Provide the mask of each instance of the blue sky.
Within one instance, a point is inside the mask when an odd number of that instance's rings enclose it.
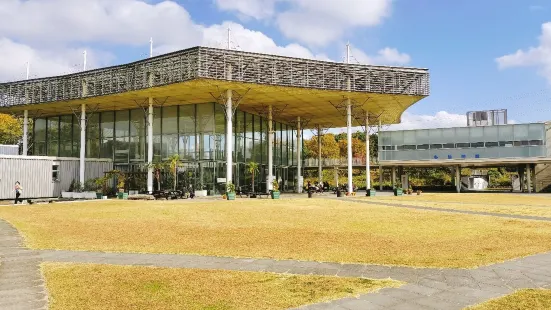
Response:
[[[551,120],[551,23],[547,32],[541,27],[551,20],[551,4],[541,0],[527,2],[519,0],[451,1],[425,0],[202,0],[179,0],[174,2],[145,0],[88,0],[86,8],[71,0],[3,0],[0,13],[0,80],[22,79],[26,61],[31,61],[32,77],[64,73],[76,70],[81,66],[82,50],[88,50],[90,68],[133,61],[148,56],[148,38],[153,35],[156,54],[197,45],[223,45],[226,27],[231,26],[237,49],[341,61],[347,40],[352,44],[353,62],[428,67],[431,74],[431,96],[409,109],[403,120],[406,129],[416,122],[428,127],[432,121],[440,126],[462,124],[465,111],[485,109],[508,108],[510,119],[520,122]]]

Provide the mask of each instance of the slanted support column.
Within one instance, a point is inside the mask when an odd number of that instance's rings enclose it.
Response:
[[[231,90],[226,90],[226,107],[225,105],[226,111],[226,185],[233,181],[233,107],[232,94],[233,94]]]
[[[396,167],[393,166],[391,169],[392,173],[392,177],[391,181],[392,185],[392,189],[395,189],[396,187]]]
[[[456,189],[457,193],[460,193],[461,189],[461,167],[459,166],[458,165],[455,169]]]
[[[153,161],[153,104],[153,97],[148,97],[148,114],[147,129],[148,147],[147,160],[149,165],[151,165]],[[147,181],[147,188],[149,193],[153,193],[153,169],[151,166],[148,168]]]
[[[320,125],[319,124],[317,129],[318,135],[318,182],[323,182],[323,175],[322,158],[322,154],[321,156],[322,150],[322,135],[321,130],[322,130]]]
[[[274,136],[273,127],[273,109],[272,105],[269,105],[268,110],[268,187],[267,185],[268,190],[273,190],[272,182],[274,177],[273,176],[273,134]]]
[[[366,191],[369,191],[371,188],[371,184],[370,163],[370,149],[369,128],[369,114],[366,110],[365,120],[366,148]]]
[[[79,179],[81,186],[84,184],[85,180],[85,165],[86,143],[86,104],[82,104],[81,106],[80,125],[81,132],[80,139],[80,148]]]
[[[527,189],[528,193],[532,193],[531,178],[532,174],[531,173],[531,168],[530,164],[526,164],[526,175]]]
[[[383,183],[384,169],[382,165],[380,165],[379,168],[379,179],[380,191],[383,191]]]
[[[348,189],[348,193],[353,193],[353,188],[352,159],[352,124],[351,126],[352,120],[352,107],[350,97],[347,100],[347,165]]]
[[[27,156],[28,154],[28,110],[24,110],[23,132],[22,150],[22,154],[23,156]]]
[[[301,168],[302,155],[302,151],[301,130],[301,121],[300,117],[301,116],[297,117],[297,137],[296,135],[297,141],[297,155],[296,153],[297,159],[297,193],[302,193],[302,185],[300,181],[301,181],[302,176],[301,172],[302,166]]]

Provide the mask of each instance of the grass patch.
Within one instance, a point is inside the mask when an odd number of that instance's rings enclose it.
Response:
[[[214,309],[283,309],[371,292],[383,287],[397,287],[402,283],[389,280],[374,280],[355,278],[343,278],[323,276],[300,276],[258,272],[229,271],[121,266],[90,264],[48,264],[42,265],[50,300],[50,309]]]
[[[469,194],[465,193],[459,194],[432,194],[427,194],[395,197],[393,196],[383,196],[370,198],[373,200],[382,202],[416,206],[430,207],[457,210],[462,210],[486,212],[503,214],[547,217],[551,217],[551,198],[547,197],[510,194]]]
[[[148,202],[108,201],[21,207],[0,207],[0,217],[10,221],[24,234],[27,245],[36,249],[59,249],[116,252],[179,253],[239,257],[249,257],[319,261],[367,263],[427,267],[473,267],[551,250],[551,223],[396,208],[325,199],[259,200],[246,199],[233,201],[215,201],[193,202],[164,201]]]
[[[535,310],[542,310],[551,309],[551,290],[533,289],[524,289],[503,297],[485,302],[476,306],[466,308],[470,310],[522,310],[526,309]]]

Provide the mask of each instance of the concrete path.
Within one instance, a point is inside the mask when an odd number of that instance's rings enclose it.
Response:
[[[378,200],[367,200],[356,199],[348,197],[339,198],[331,197],[331,199],[335,199],[360,203],[378,205],[394,207],[412,209],[434,211],[463,214],[476,215],[492,216],[497,217],[519,219],[531,220],[546,221],[551,221],[551,217],[530,216],[524,215],[517,215],[501,213],[496,213],[480,211],[460,210],[456,209],[452,209],[433,207],[427,207],[404,204],[391,203]]]
[[[17,230],[5,221],[0,220],[0,309],[5,310],[12,309],[16,310],[33,309],[47,309],[47,295],[39,266],[42,261],[39,252],[26,249],[23,244],[23,241]]]
[[[419,268],[356,264],[325,263],[304,261],[215,257],[191,255],[120,253],[87,252],[46,250],[37,251],[23,248],[22,240],[16,229],[4,221],[0,219],[0,309],[43,309],[47,307],[47,296],[39,268],[40,262],[64,262],[184,268],[255,271],[261,271],[294,274],[305,274],[382,279],[390,278],[408,283],[400,288],[391,288],[353,298],[346,298],[327,303],[305,306],[300,309],[421,309],[425,310],[438,309],[458,309],[511,293],[520,288],[551,288],[551,252],[470,270],[458,269]]]

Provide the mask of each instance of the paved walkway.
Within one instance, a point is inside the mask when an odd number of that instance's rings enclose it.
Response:
[[[375,265],[327,263],[287,260],[231,258],[189,255],[113,253],[45,250],[37,251],[27,249],[22,246],[22,240],[16,229],[4,221],[0,219],[0,309],[47,309],[47,296],[39,268],[40,262],[65,262],[164,267],[277,272],[275,273],[307,274],[380,279],[389,278],[406,282],[402,287],[383,289],[378,292],[361,295],[357,298],[346,298],[327,303],[305,306],[300,309],[420,309],[424,310],[439,309],[459,309],[510,293],[522,288],[551,288],[551,252],[470,270],[462,269],[446,269],[398,267]]]
[[[0,309],[4,310],[11,309],[43,309],[47,308],[47,296],[39,265],[42,261],[38,251],[33,251],[24,247],[22,238],[14,227],[0,219]]]

